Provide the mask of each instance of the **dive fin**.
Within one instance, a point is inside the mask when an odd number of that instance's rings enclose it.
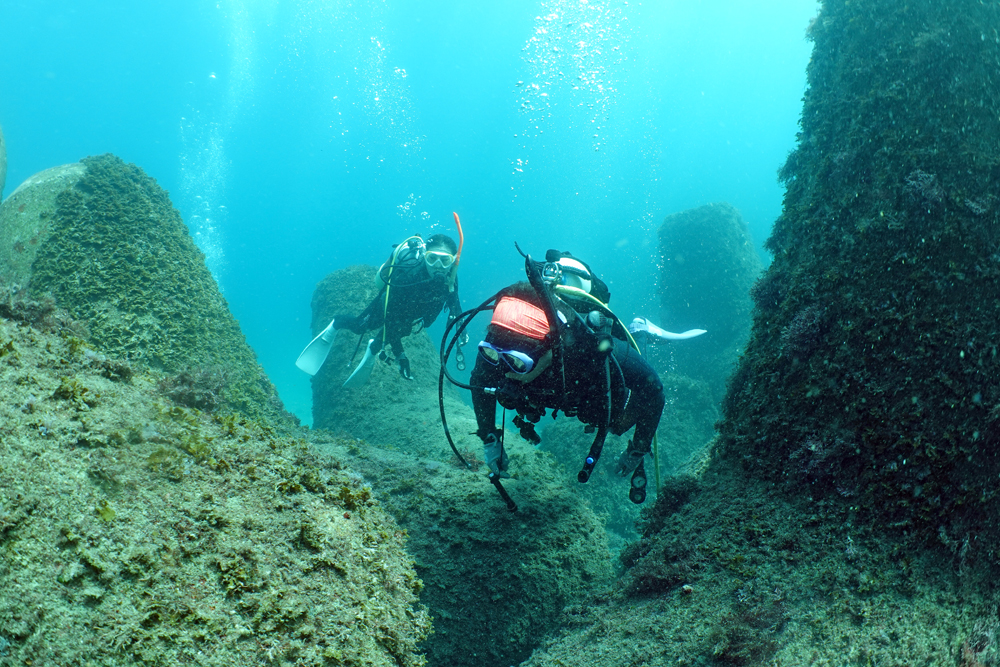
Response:
[[[377,354],[372,353],[372,346],[375,339],[370,339],[364,357],[352,373],[342,385],[343,388],[355,388],[363,386],[367,383],[373,370]]]
[[[303,371],[312,376],[316,374],[323,365],[328,355],[336,333],[333,319],[330,324],[306,346],[296,361],[296,366]]]
[[[661,329],[656,335],[661,338],[668,340],[683,340],[699,336],[707,332],[707,330],[698,329],[694,329],[679,333],[675,333],[667,331]]]

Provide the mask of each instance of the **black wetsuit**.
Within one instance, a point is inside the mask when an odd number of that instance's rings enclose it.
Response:
[[[397,357],[405,353],[400,339],[413,333],[415,324],[424,327],[430,326],[446,306],[452,318],[461,313],[457,277],[451,290],[446,275],[430,275],[422,259],[400,256],[389,273],[388,263],[379,271],[383,281],[382,288],[374,299],[358,316],[336,315],[334,321],[334,329],[347,329],[359,335],[385,327],[384,340],[382,335],[375,336],[371,351],[376,352],[382,348],[384,342],[392,346],[393,352]],[[390,294],[386,306],[386,289]]]
[[[471,377],[472,399],[478,427],[477,434],[483,439],[496,432],[496,403],[517,412],[530,422],[537,422],[547,409],[559,410],[589,425],[600,426],[606,423],[610,432],[620,436],[634,426],[633,449],[649,453],[665,402],[662,383],[656,373],[636,350],[620,339],[613,337],[613,348],[607,359],[583,336],[577,334],[575,342],[564,346],[565,384],[559,362],[555,362],[530,383],[523,383],[504,376],[510,369],[502,362],[494,366],[478,355]],[[486,393],[485,387],[497,389],[495,395]]]

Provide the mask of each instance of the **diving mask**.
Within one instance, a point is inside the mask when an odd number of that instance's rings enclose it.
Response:
[[[424,255],[424,259],[429,269],[437,271],[443,271],[451,268],[455,261],[455,256],[449,253],[441,251],[433,251],[427,250]]]
[[[495,366],[502,360],[507,367],[516,374],[525,374],[530,372],[535,366],[535,360],[530,356],[518,350],[499,348],[485,341],[481,341],[478,346],[479,352],[483,359]]]

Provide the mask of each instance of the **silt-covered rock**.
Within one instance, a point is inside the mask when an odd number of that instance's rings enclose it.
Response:
[[[714,203],[667,216],[659,230],[660,250],[663,260],[660,284],[664,328],[677,332],[693,329],[706,329],[707,333],[699,337],[673,344],[671,348],[677,372],[707,383],[718,401],[724,393],[726,381],[733,369],[749,334],[752,306],[749,290],[763,269],[746,225],[735,206],[725,203]]]
[[[27,287],[31,277],[32,265],[40,248],[50,236],[57,207],[56,200],[59,194],[74,187],[86,172],[86,168],[81,162],[51,168],[35,174],[19,186],[0,207],[0,279],[5,286],[16,294]]]

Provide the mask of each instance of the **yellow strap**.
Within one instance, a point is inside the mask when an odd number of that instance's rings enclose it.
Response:
[[[657,493],[660,486],[660,475],[658,451],[658,437],[656,432],[654,432],[653,441],[653,449],[654,471],[655,488]]]
[[[416,238],[422,242],[422,238],[417,235],[413,235],[404,240],[403,242],[397,245],[392,254],[390,261],[389,271],[385,281],[386,283],[386,292],[384,302],[383,318],[382,337],[382,349],[384,349],[386,341],[386,329],[390,287],[391,287],[391,276],[396,264],[396,261],[401,248],[407,247],[410,240]],[[398,355],[398,351],[394,350],[393,353]]]

